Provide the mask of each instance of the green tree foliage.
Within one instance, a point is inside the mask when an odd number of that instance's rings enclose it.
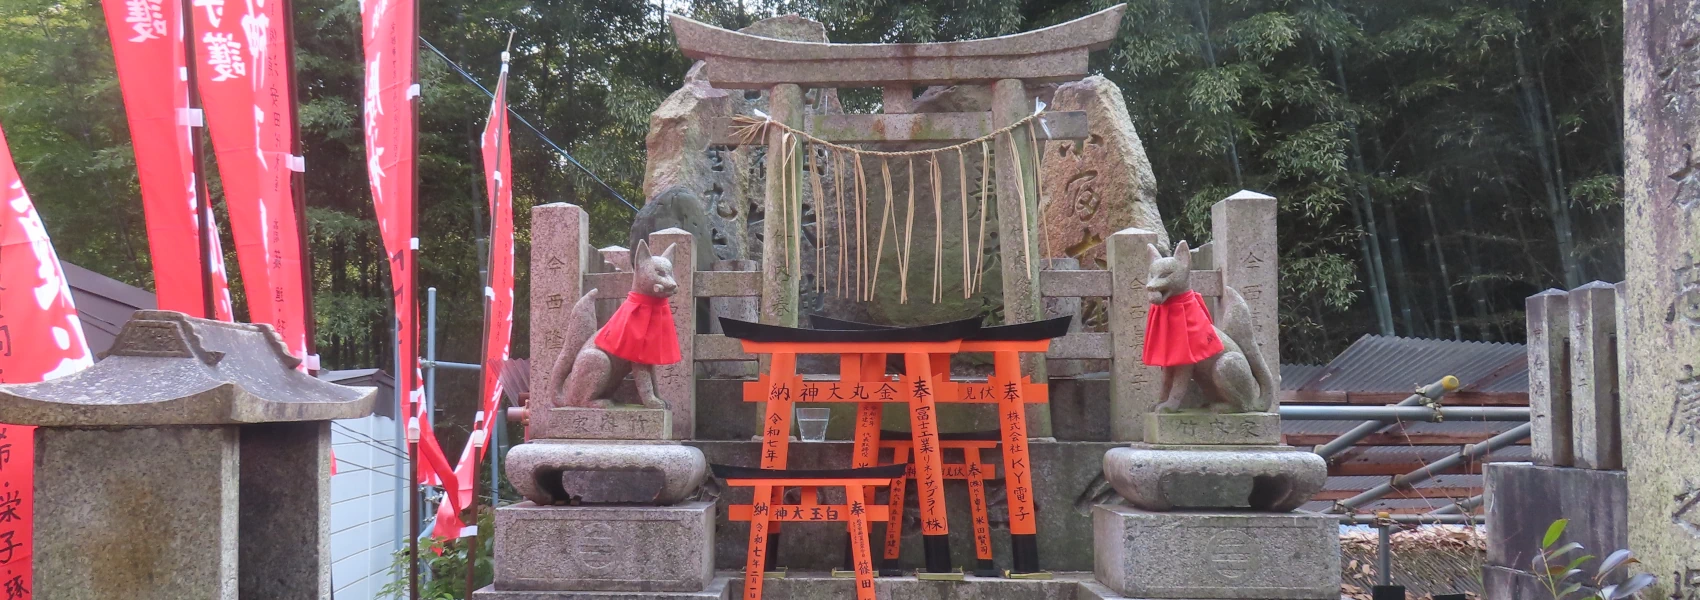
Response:
[[[1280,198],[1283,354],[1298,362],[1322,362],[1364,333],[1514,341],[1521,338],[1522,299],[1538,289],[1621,278],[1621,8],[1612,0],[1132,0],[1112,49],[1094,54],[1094,69],[1122,86],[1160,184],[1159,202],[1174,237],[1207,242],[1209,204],[1244,187]],[[669,10],[731,28],[790,11],[821,20],[839,42],[927,42],[1002,35],[1055,24],[1110,5],[1110,1],[889,0],[454,0],[423,3],[423,35],[489,86],[512,31],[511,105],[621,193],[639,204],[648,115],[680,82],[690,63],[677,52],[662,15]],[[0,0],[0,115],[33,195],[63,258],[143,287],[152,285],[132,152],[98,1]],[[329,368],[391,366],[386,273],[366,185],[360,124],[361,69],[357,2],[353,0],[296,0],[294,17],[321,354]],[[477,362],[481,329],[479,240],[487,222],[478,145],[489,100],[431,53],[421,52],[421,286],[439,287],[439,355],[446,360]],[[631,212],[516,122],[513,166],[520,255],[527,255],[529,207],[558,200],[588,207],[596,245],[622,242]],[[444,373],[439,395],[446,422],[465,427],[476,383],[470,375]],[[526,356],[527,277],[521,260],[514,355]],[[878,92],[847,91],[847,106],[872,108]]]

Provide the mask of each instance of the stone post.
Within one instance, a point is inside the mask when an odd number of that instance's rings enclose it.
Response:
[[[712,297],[708,299],[710,314],[709,326],[711,333],[721,333],[719,318],[724,317],[753,322],[759,321],[759,298],[747,297]],[[748,361],[709,361],[704,363],[708,377],[752,378],[756,376],[755,363]],[[715,272],[730,271],[757,271],[760,267],[756,260],[719,260],[712,263],[711,268]]]
[[[1625,143],[1624,226],[1626,279],[1621,352],[1625,352],[1624,394],[1630,401],[1623,425],[1624,439],[1634,440],[1624,457],[1629,475],[1630,546],[1646,570],[1664,579],[1648,598],[1679,590],[1691,599],[1700,591],[1700,464],[1693,455],[1700,444],[1700,381],[1695,372],[1700,363],[1700,43],[1700,5],[1686,0],[1647,0],[1625,3],[1624,24]]]
[[[1037,321],[1042,313],[1041,298],[1036,279],[1042,256],[1039,250],[1041,214],[1038,209],[1039,190],[1033,177],[1024,174],[1038,170],[1037,157],[1024,128],[993,141],[997,167],[996,182],[998,224],[1005,324]],[[1022,81],[1017,79],[1002,79],[992,85],[991,127],[1001,128],[1031,114],[1033,110]],[[1027,408],[1027,429],[1029,437],[1047,437],[1051,435],[1051,422],[1048,406],[1030,404]],[[1022,356],[1023,371],[1035,382],[1047,382],[1044,355],[1028,353]],[[1013,168],[1018,162],[1022,170],[1018,172]]]
[[[1591,469],[1622,469],[1620,417],[1617,381],[1615,287],[1597,280],[1569,292],[1569,319],[1571,390],[1574,413],[1572,422],[1573,452],[1576,466]]]
[[[1042,299],[1043,313],[1043,320],[1065,316],[1072,317],[1069,333],[1081,331],[1080,314],[1083,300],[1079,297],[1046,297]],[[1076,377],[1085,372],[1084,361],[1071,359],[1053,359],[1046,362],[1049,377]],[[1045,258],[1043,269],[1049,271],[1078,271],[1080,264],[1077,258]]]
[[[670,228],[650,234],[649,243],[652,252],[664,252],[670,245],[674,247],[673,268],[678,290],[669,301],[679,339],[681,362],[668,365],[659,365],[655,368],[656,392],[668,406],[671,417],[672,439],[685,440],[694,438],[696,406],[694,346],[697,325],[696,312],[697,303],[694,289],[695,249],[693,236],[681,228]]]
[[[1222,283],[1239,291],[1251,310],[1255,328],[1255,336],[1271,369],[1278,371],[1281,362],[1278,338],[1278,256],[1276,230],[1277,201],[1274,197],[1243,190],[1211,206],[1213,253],[1217,269],[1222,272]]]
[[[80,373],[40,383],[0,386],[0,410],[9,422],[37,426],[34,594],[39,598],[87,599],[270,598],[318,600],[331,595],[329,532],[329,421],[370,415],[376,394],[373,388],[351,388],[323,382],[294,369],[301,361],[291,356],[270,326],[226,323],[192,318],[176,312],[143,310],[126,323],[105,360]]]
[[[786,145],[784,132],[773,127],[768,134],[767,171],[763,222],[761,323],[794,327],[798,325],[799,274],[802,267],[794,249],[802,240],[796,239],[791,222],[781,222],[780,217],[795,218],[791,213],[799,209],[793,205],[788,211],[782,205],[798,195],[801,189],[803,156],[799,144],[794,140]],[[772,87],[769,94],[769,113],[774,121],[800,129],[804,122],[804,107],[801,87],[794,84],[780,84]],[[779,170],[780,158],[793,149],[797,154],[789,173]]]
[[[1159,401],[1160,369],[1146,365],[1141,361],[1149,303],[1145,287],[1149,266],[1147,245],[1160,242],[1159,233],[1129,227],[1111,235],[1107,244],[1107,260],[1112,279],[1112,295],[1109,302],[1109,324],[1113,349],[1110,410],[1111,440],[1119,442],[1137,442],[1143,440],[1146,415],[1152,412]]]
[[[583,296],[583,274],[588,270],[588,219],[584,210],[578,206],[562,203],[552,203],[533,207],[530,278],[531,283],[530,300],[531,322],[530,326],[531,354],[530,390],[538,396],[544,393],[551,366],[565,344],[565,334],[572,306]]]
[[[1548,466],[1572,466],[1574,458],[1572,447],[1572,408],[1570,392],[1569,313],[1567,292],[1550,289],[1526,298],[1527,348],[1532,454],[1535,463]]]

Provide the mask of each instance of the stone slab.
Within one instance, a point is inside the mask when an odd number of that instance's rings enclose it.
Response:
[[[1105,452],[1120,445],[1111,443],[1030,441],[1029,448],[1034,484],[1040,569],[1056,572],[1092,570],[1092,546],[1081,543],[1092,535],[1091,505],[1114,498],[1115,492],[1102,478],[1101,459]],[[843,566],[847,535],[842,523],[787,523],[780,542],[781,563],[793,570],[827,570]],[[975,555],[972,537],[967,487],[963,481],[946,481],[945,494],[952,555],[957,566],[972,567]],[[844,440],[814,443],[791,443],[788,467],[796,469],[835,469],[851,463],[852,443]],[[985,482],[995,568],[1012,568],[1005,485],[1001,479]],[[716,553],[719,569],[742,569],[748,541],[748,523],[724,521],[716,531]],[[758,467],[759,441],[698,441],[687,442],[702,449],[711,463]],[[906,521],[899,564],[910,571],[924,564],[916,496],[911,493],[905,507]],[[722,489],[717,500],[721,504],[748,504],[752,498],[750,488]],[[830,487],[822,492],[823,501],[843,495]],[[886,526],[876,523],[871,530],[883,540]],[[986,460],[1002,460],[997,452],[986,452]],[[888,499],[883,491],[876,496],[877,503]]]
[[[1535,463],[1553,466],[1571,466],[1574,461],[1572,434],[1572,412],[1568,348],[1569,344],[1568,295],[1564,290],[1550,289],[1526,298],[1527,362],[1528,366],[1532,456]]]
[[[1300,507],[1322,489],[1327,479],[1327,464],[1321,457],[1309,452],[1294,451],[1291,446],[1159,446],[1145,443],[1106,451],[1102,461],[1105,478],[1121,496],[1139,508],[1156,511],[1183,509],[1233,510],[1285,512]]]
[[[239,588],[241,597],[286,600],[319,600],[332,595],[331,508],[330,492],[331,438],[329,421],[254,424],[240,427],[239,538]]]
[[[1281,363],[1278,320],[1279,266],[1276,230],[1277,200],[1272,197],[1243,190],[1211,206],[1213,257],[1216,266],[1222,273],[1222,285],[1232,287],[1240,293],[1252,313],[1254,335],[1261,349],[1265,364],[1275,371]],[[1276,404],[1272,403],[1268,410],[1275,410]]]
[[[34,597],[68,600],[176,600],[184,598],[238,599],[238,429],[231,426],[194,427],[99,429],[43,428],[36,430],[34,564]]]
[[[1094,572],[1098,582],[1126,597],[1156,599],[1248,599],[1333,600],[1340,597],[1340,553],[1338,516],[1304,512],[1282,513],[1221,513],[1217,512],[1157,513],[1121,506],[1101,504],[1093,508],[1096,561]]]
[[[498,591],[493,584],[474,592],[473,598],[477,600],[729,600],[734,597],[729,583],[734,579],[727,577],[719,577],[711,581],[703,590],[694,592],[631,592],[609,591],[596,592],[588,591]]]
[[[668,411],[660,409],[636,408],[597,408],[562,407],[539,411],[541,419],[533,418],[534,438],[559,439],[629,440],[671,440],[671,419]]]
[[[1277,445],[1281,443],[1280,415],[1272,412],[1213,414],[1209,413],[1151,413],[1146,416],[1144,442],[1150,444],[1175,445],[1213,445],[1217,444],[1240,445]]]
[[[704,590],[714,579],[714,504],[706,501],[667,507],[538,506],[528,501],[497,509],[495,524],[495,590],[528,591],[696,592]]]
[[[1630,545],[1646,570],[1666,580],[1643,596],[1660,597],[1673,591],[1674,579],[1684,579],[1683,590],[1691,599],[1700,591],[1700,461],[1695,461],[1695,449],[1700,446],[1700,381],[1695,372],[1700,365],[1700,167],[1700,98],[1700,43],[1700,6],[1691,1],[1657,0],[1624,4],[1624,226],[1625,286],[1620,304],[1624,326],[1618,332],[1620,352],[1625,353],[1623,434],[1629,483]]]
[[[1136,442],[1144,440],[1144,416],[1152,412],[1160,400],[1161,369],[1143,363],[1141,358],[1149,307],[1148,296],[1144,288],[1149,272],[1148,245],[1166,242],[1163,233],[1135,228],[1128,228],[1110,235],[1106,252],[1108,267],[1112,274],[1112,297],[1108,305],[1109,323],[1115,359],[1112,364],[1111,397],[1108,414],[1112,440]]]
[[[549,406],[547,385],[551,369],[566,344],[567,324],[574,305],[583,295],[583,276],[589,269],[589,220],[584,210],[578,206],[564,203],[550,203],[533,207],[531,212],[530,295],[531,368],[529,389],[533,391],[534,406]]]
[[[1095,581],[1083,581],[1078,584],[1077,594],[1074,600],[1139,600],[1123,596]],[[1342,594],[1341,599],[1349,598]],[[1263,599],[1243,599],[1247,600],[1265,600]]]
[[[1581,543],[1589,555],[1602,556],[1628,546],[1628,486],[1625,472],[1534,465],[1529,463],[1489,463],[1484,467],[1487,545],[1487,564],[1526,571],[1531,570],[1531,560],[1539,553],[1541,538],[1552,522],[1562,518],[1570,519],[1563,541]]]
[[[1612,470],[1622,468],[1622,451],[1616,331],[1616,290],[1611,284],[1595,281],[1569,291],[1569,319],[1572,431],[1574,462],[1577,467]]]

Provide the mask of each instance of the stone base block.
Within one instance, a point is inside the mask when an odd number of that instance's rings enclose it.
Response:
[[[1487,549],[1487,564],[1524,571],[1531,571],[1531,561],[1538,555],[1543,534],[1553,522],[1562,518],[1570,518],[1562,542],[1580,542],[1588,554],[1605,556],[1616,550],[1628,547],[1628,483],[1625,471],[1604,471],[1578,468],[1541,466],[1528,463],[1491,463],[1484,467]]]
[[[617,592],[531,591],[497,591],[494,585],[475,591],[472,597],[476,600],[730,600],[732,596],[732,581],[726,577],[713,579],[703,590],[694,592]]]
[[[1177,413],[1150,413],[1146,415],[1144,442],[1149,444],[1170,445],[1279,445],[1281,441],[1280,419],[1278,413],[1268,412],[1221,414],[1193,412]]]
[[[1146,599],[1185,599],[1332,600],[1340,597],[1340,564],[1339,525],[1337,516],[1303,512],[1283,513],[1161,513],[1103,504],[1094,507],[1095,576],[1098,582],[1124,597]]]
[[[591,441],[538,440],[512,447],[505,461],[509,480],[526,499],[540,506],[564,504],[574,497],[584,504],[635,504],[668,505],[678,503],[695,492],[708,476],[708,464],[702,452],[694,447],[664,443],[602,443]]]
[[[540,439],[642,440],[666,440],[671,438],[671,416],[666,410],[635,407],[592,408],[570,407],[543,409],[542,414],[533,417],[533,438]]]
[[[494,539],[496,566],[494,589],[504,593],[518,591],[649,592],[701,592],[713,581],[714,503],[696,502],[671,507],[541,506],[524,502],[497,510]],[[683,598],[695,596],[653,596],[657,598]]]
[[[1155,512],[1182,509],[1245,509],[1267,512],[1285,512],[1298,508],[1321,490],[1327,478],[1326,461],[1311,452],[1301,452],[1290,446],[1164,446],[1134,444],[1129,447],[1111,449],[1105,454],[1102,464],[1105,478],[1119,493],[1137,507]]]

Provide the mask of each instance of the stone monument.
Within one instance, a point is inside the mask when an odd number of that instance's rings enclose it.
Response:
[[[1551,596],[1532,561],[1539,554],[1543,534],[1556,519],[1570,519],[1562,543],[1582,543],[1585,554],[1602,557],[1627,546],[1628,521],[1627,476],[1621,468],[1623,450],[1618,419],[1622,410],[1618,382],[1620,373],[1616,339],[1618,323],[1616,287],[1596,281],[1569,291],[1550,289],[1526,299],[1532,463],[1494,463],[1484,467],[1488,555],[1481,575],[1487,597],[1526,598]],[[1607,583],[1617,583],[1624,577],[1620,570]],[[1581,568],[1591,573],[1594,565],[1586,562]]]
[[[1623,439],[1630,440],[1623,457],[1628,479],[1629,511],[1629,546],[1643,562],[1643,569],[1660,577],[1659,588],[1646,597],[1700,599],[1700,462],[1693,458],[1700,441],[1700,313],[1700,5],[1690,0],[1650,0],[1626,3],[1624,16],[1625,146],[1625,234],[1626,280],[1620,300],[1624,325],[1619,332],[1626,403],[1622,426]]]
[[[1084,586],[1099,598],[1178,599],[1338,599],[1340,555],[1337,516],[1293,511],[1321,490],[1328,473],[1322,457],[1280,443],[1280,418],[1273,410],[1278,377],[1272,372],[1257,315],[1236,289],[1224,283],[1213,329],[1190,336],[1166,335],[1167,325],[1192,313],[1206,320],[1201,296],[1190,287],[1192,253],[1183,241],[1169,258],[1150,245],[1146,287],[1152,306],[1152,329],[1144,331],[1148,360],[1164,366],[1161,391],[1143,390],[1162,403],[1146,415],[1143,441],[1108,451],[1103,460],[1104,477],[1129,505],[1099,504],[1093,508],[1096,585]],[[1248,194],[1240,200],[1262,201]]]
[[[330,421],[370,415],[376,393],[373,388],[351,388],[323,382],[295,369],[300,364],[270,327],[203,320],[170,311],[141,310],[124,325],[106,359],[77,374],[39,383],[0,386],[0,411],[9,423],[36,425],[34,595],[39,598],[82,599],[276,598],[314,600],[331,596],[331,556],[329,544]]]
[[[694,319],[692,236],[676,228],[655,233],[628,254],[635,261],[623,272],[596,274],[598,285],[587,284],[582,270],[567,278],[534,279],[534,295],[570,297],[589,287],[570,312],[553,320],[563,342],[556,351],[570,368],[556,368],[530,404],[532,426],[527,442],[511,448],[505,462],[509,480],[527,501],[496,510],[494,544],[496,568],[494,584],[475,593],[481,599],[574,600],[611,597],[660,600],[728,598],[727,579],[713,577],[714,502],[691,500],[708,476],[707,463],[701,450],[679,442],[675,418],[692,415],[690,326],[678,326],[684,364],[655,365],[651,374],[636,369],[639,405],[611,402],[616,390],[627,385],[608,367],[609,355],[591,347],[596,329],[595,301],[642,287],[652,296],[670,296],[675,320]],[[533,265],[549,265],[554,253],[566,248],[564,264],[585,265],[586,246],[552,240],[547,232],[533,244]],[[557,213],[567,221],[566,232],[582,232],[583,212],[570,205],[546,205],[533,211]],[[651,246],[670,249],[671,272],[646,251]]]

